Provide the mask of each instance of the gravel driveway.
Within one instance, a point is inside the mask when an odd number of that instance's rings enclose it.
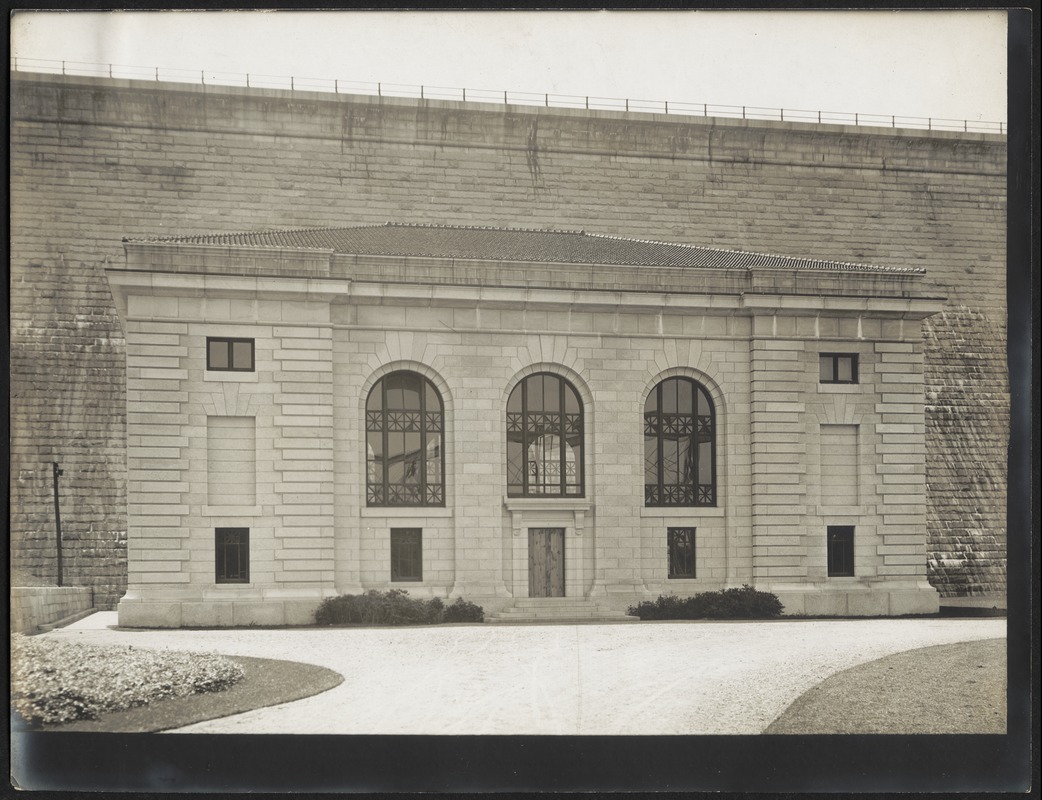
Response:
[[[759,734],[801,694],[838,671],[894,653],[927,646],[1006,636],[1006,619],[939,619],[670,623],[611,625],[480,625],[398,628],[121,631],[106,628],[115,624],[115,612],[102,612],[44,636],[88,643],[115,643],[302,661],[328,667],[344,675],[344,683],[330,691],[302,700],[184,727],[177,732],[210,733],[355,734]]]

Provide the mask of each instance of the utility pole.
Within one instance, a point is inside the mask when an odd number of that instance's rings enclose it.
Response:
[[[59,490],[59,478],[64,473],[59,467],[58,462],[53,462],[53,484],[56,527],[57,559],[57,584],[60,588],[63,584],[63,563],[62,540],[60,513]]]

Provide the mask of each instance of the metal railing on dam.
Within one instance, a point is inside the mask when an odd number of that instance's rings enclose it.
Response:
[[[136,66],[25,58],[12,58],[13,71],[77,76],[187,83],[209,85],[408,98],[661,114],[687,116],[847,125],[1000,134],[1007,134],[1007,124],[1001,121],[963,120],[872,113],[774,108],[706,103],[572,95],[518,91],[387,83],[186,69]]]

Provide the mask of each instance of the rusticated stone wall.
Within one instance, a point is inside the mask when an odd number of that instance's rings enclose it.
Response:
[[[999,136],[516,107],[11,73],[12,565],[45,580],[55,575],[50,461],[61,461],[66,582],[94,585],[99,608],[117,600],[125,585],[125,399],[123,338],[101,270],[123,258],[120,238],[280,227],[347,225],[387,221],[563,228],[799,256],[922,267],[949,302],[945,313],[926,324],[930,577],[944,594],[973,594],[1005,588],[1005,452],[1008,424],[1008,388],[1005,371],[1005,138]]]

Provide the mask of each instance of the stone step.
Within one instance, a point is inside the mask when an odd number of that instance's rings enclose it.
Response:
[[[536,611],[529,609],[515,609],[504,609],[495,613],[513,617],[523,616],[528,617],[543,617],[550,618],[566,616],[585,617],[607,617],[626,616],[623,612],[614,611],[606,609],[570,608]]]
[[[541,622],[556,623],[630,622],[639,620],[621,611],[603,606],[596,601],[580,598],[518,598],[512,606],[488,615],[485,621],[493,623],[536,623]]]
[[[485,620],[486,624],[536,624],[540,623],[551,624],[606,624],[640,622],[639,618],[619,613],[615,615],[603,615],[581,616],[570,615],[554,616],[521,614],[509,615],[499,612],[488,616]]]
[[[485,625],[614,625],[619,624],[626,625],[632,622],[641,622],[635,617],[628,617],[624,615],[620,617],[490,617],[485,620]]]
[[[510,608],[512,609],[504,609],[497,613],[514,617],[520,616],[531,617],[546,617],[577,616],[581,617],[602,616],[617,616],[618,614],[605,610],[594,608],[571,608],[551,609],[536,611],[529,609]]]
[[[568,605],[599,606],[600,604],[595,600],[578,597],[547,597],[545,598],[517,598],[514,602],[514,607],[520,607],[543,608]]]

